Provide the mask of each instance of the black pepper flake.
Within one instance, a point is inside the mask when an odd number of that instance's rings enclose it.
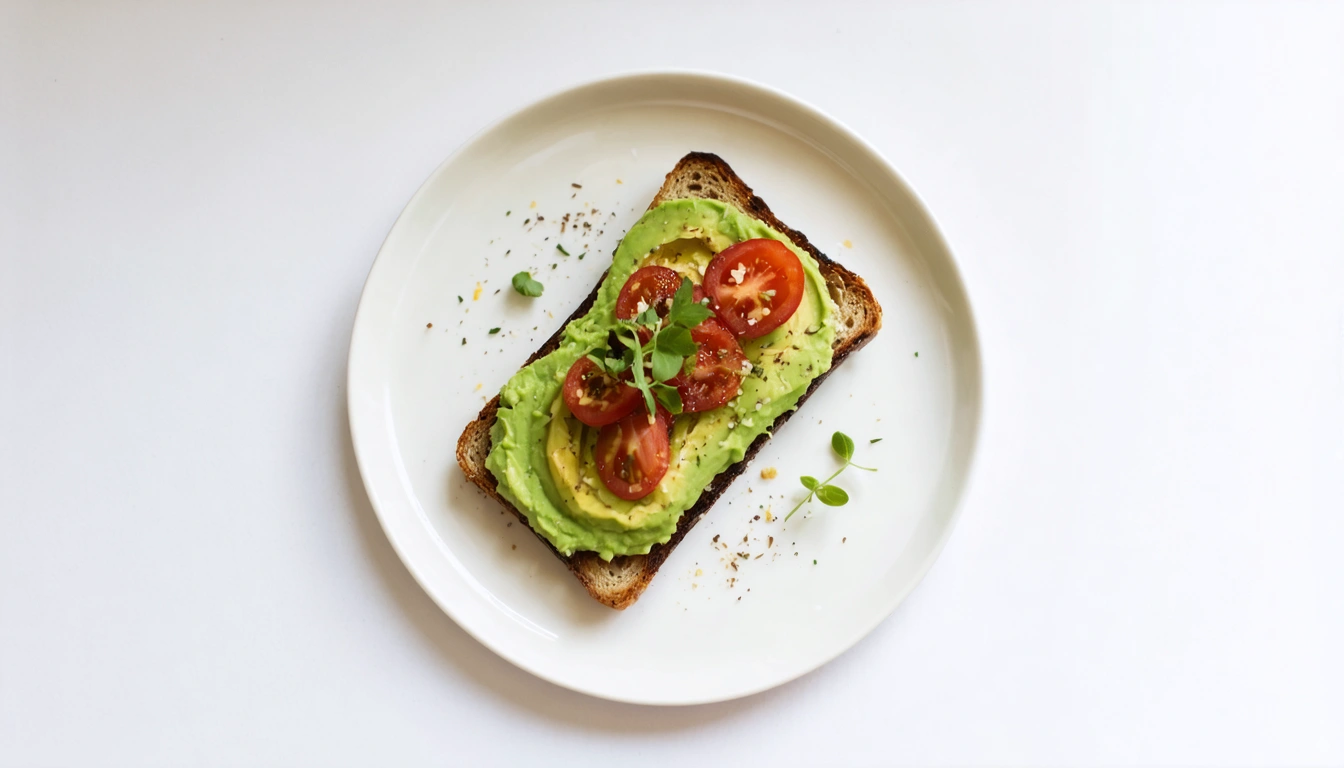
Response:
[[[571,187],[575,188],[576,189],[582,189],[581,185],[577,183],[571,183]]]
[[[525,219],[524,223],[525,225],[530,223],[531,221],[530,217],[529,219]]]
[[[719,540],[720,536],[721,535],[717,534],[713,537],[712,542],[717,543]]]
[[[466,345],[467,343],[467,339],[464,337],[463,336],[461,343],[462,345]]]
[[[430,322],[426,324],[426,328],[429,329],[430,329],[434,326],[432,326],[432,322]]]

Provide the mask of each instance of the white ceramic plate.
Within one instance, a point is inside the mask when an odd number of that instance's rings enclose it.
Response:
[[[411,199],[377,256],[359,304],[349,357],[349,410],[355,450],[368,494],[392,543],[420,584],[465,630],[503,657],[544,679],[595,696],[636,703],[685,704],[731,699],[779,685],[818,667],[852,646],[892,612],[930,566],[950,532],[972,461],[981,409],[980,357],[972,315],[954,261],[926,209],[878,152],[835,121],[778,91],[720,76],[684,72],[630,75],[576,87],[528,107],[479,134],[439,167]],[[867,280],[884,309],[883,331],[830,377],[681,544],[637,604],[620,613],[594,602],[532,533],[465,481],[453,457],[457,436],[483,405],[596,284],[622,234],[638,218],[678,158],[694,149],[721,155],[783,220]],[[800,474],[827,475],[835,465],[828,442],[837,428],[858,442],[857,462],[881,468],[875,475],[851,470],[840,478],[852,502],[780,520],[801,494]],[[537,270],[546,294],[535,301],[514,294],[509,277],[525,267]],[[581,212],[592,228],[559,228],[564,215]],[[763,481],[758,470],[777,467],[778,478]]]

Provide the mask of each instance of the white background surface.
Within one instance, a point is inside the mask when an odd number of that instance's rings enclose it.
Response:
[[[7,5],[0,15],[0,513],[0,764],[387,764],[640,759],[645,764],[725,763],[1341,763],[1344,759],[1344,182],[1344,5],[917,4],[877,9],[831,3],[780,9],[589,5],[548,20],[539,6],[385,3],[359,10],[285,2],[185,7],[157,3]],[[889,621],[838,661],[784,688],[742,701],[680,711],[594,701],[532,679],[470,640],[417,588],[380,533],[352,463],[344,405],[345,345],[362,280],[390,223],[421,181],[460,141],[511,109],[572,82],[632,68],[702,66],[769,82],[844,120],[892,159],[935,212],[962,266],[983,336],[987,413],[978,468],[957,532],[924,583]]]

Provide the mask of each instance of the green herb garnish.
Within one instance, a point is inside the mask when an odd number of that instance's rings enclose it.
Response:
[[[459,296],[458,294],[457,299],[460,302],[458,303],[463,303],[464,301],[463,297],[460,294]]]
[[[837,431],[832,435],[831,445],[834,453],[845,463],[825,480],[819,482],[816,478],[809,476],[802,476],[799,481],[810,492],[783,518],[786,522],[805,504],[815,497],[827,506],[842,506],[849,501],[849,496],[842,488],[829,484],[848,467],[869,471],[877,471],[876,469],[857,465],[852,462],[855,446],[853,440],[842,432]]]
[[[499,333],[501,329],[500,327],[495,327],[490,329],[488,333],[491,335],[494,335]]]
[[[513,288],[521,295],[531,297],[537,297],[541,296],[544,290],[544,286],[533,278],[527,271],[521,271],[513,276],[512,281]]]
[[[870,444],[874,444],[882,441],[883,438],[876,438],[869,440]]]
[[[674,415],[682,412],[682,402],[676,388],[664,383],[679,373],[689,357],[696,355],[698,346],[691,338],[690,329],[698,325],[710,316],[710,310],[692,299],[692,283],[683,278],[665,320],[659,317],[655,308],[650,307],[633,319],[619,321],[617,339],[625,348],[619,355],[600,358],[590,354],[591,360],[610,374],[618,374],[628,369],[632,375],[632,385],[643,395],[649,419],[653,420],[657,402]],[[648,343],[640,343],[639,332],[642,328],[651,331]]]
[[[570,255],[566,250],[561,244],[557,243],[555,247],[562,254],[566,256]]]

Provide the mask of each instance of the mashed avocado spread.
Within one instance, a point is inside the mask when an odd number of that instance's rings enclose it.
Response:
[[[693,506],[716,475],[743,457],[749,445],[783,413],[794,408],[812,381],[831,367],[836,308],[815,260],[782,234],[731,206],[715,200],[687,199],[670,201],[646,212],[624,237],[590,311],[566,326],[558,349],[518,371],[503,388],[486,466],[498,482],[498,491],[527,517],[532,527],[565,555],[592,550],[608,561],[616,555],[647,554],[653,545],[669,541],[683,512]],[[733,244],[754,238],[769,238],[785,243],[802,261],[807,282],[804,300],[788,322],[761,338],[744,340],[741,347],[754,367],[743,381],[739,395],[727,405],[707,412],[677,415],[670,437],[670,467],[658,487],[644,498],[628,502],[609,492],[598,477],[592,454],[598,431],[571,417],[560,394],[566,374],[577,358],[606,345],[609,331],[617,325],[613,309],[622,286],[636,269],[653,264],[671,267],[699,285],[711,257]]]

